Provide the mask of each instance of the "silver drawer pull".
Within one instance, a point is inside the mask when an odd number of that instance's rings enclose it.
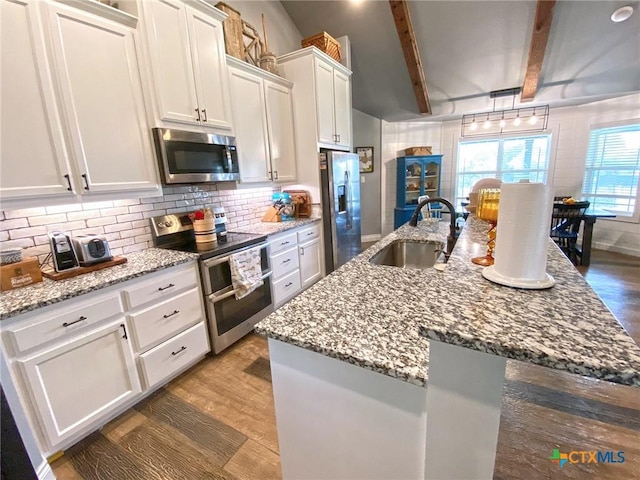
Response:
[[[83,316],[80,316],[78,320],[71,322],[65,322],[61,325],[64,327],[67,327],[80,322],[83,321],[87,320],[87,317]]]
[[[285,284],[284,287],[287,288],[293,285],[290,281],[289,283]]]
[[[170,288],[175,286],[174,284],[170,283],[168,286],[164,287],[160,287],[159,286],[158,291],[163,291]]]
[[[313,232],[309,232],[308,231],[307,236],[313,235],[315,233]]]
[[[280,245],[286,245],[290,243],[291,242],[287,241],[285,242],[281,242]]]
[[[163,315],[164,316],[162,317],[166,319],[179,313],[179,311],[178,310],[174,310],[172,313]]]
[[[281,263],[284,264],[285,264],[291,261],[291,260],[290,258],[285,260]]]
[[[179,350],[175,352],[171,352],[172,356],[173,356],[177,355],[186,350],[187,347],[186,346],[182,346]]]

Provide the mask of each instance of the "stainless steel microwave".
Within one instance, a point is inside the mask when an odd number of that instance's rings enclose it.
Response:
[[[195,132],[158,128],[152,128],[163,183],[168,184],[191,183],[203,183],[240,180],[237,154],[234,137]]]

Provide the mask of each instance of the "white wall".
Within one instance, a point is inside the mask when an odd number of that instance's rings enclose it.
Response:
[[[382,120],[382,133],[381,137],[382,147],[381,184],[382,210],[381,227],[383,236],[394,230],[394,211],[396,200],[396,158],[403,155],[404,148],[416,146],[431,146],[433,154],[445,153],[442,149],[442,122],[403,122],[389,123]],[[441,196],[448,197],[452,191],[452,186],[450,182],[451,159],[443,156],[443,164],[441,176]]]
[[[382,169],[381,156],[381,120],[354,109],[352,113],[353,123],[353,143],[354,147],[372,146],[374,155],[374,168],[372,173],[361,173],[361,223],[362,235],[366,241],[373,241],[379,239],[381,232],[381,173]]]
[[[268,40],[270,50],[278,56],[300,49],[302,37],[300,33],[285,10],[280,1],[265,0],[255,1],[229,0],[224,2],[241,13],[241,18],[257,29],[260,33],[260,37],[264,40],[262,28],[261,13],[264,13]]]

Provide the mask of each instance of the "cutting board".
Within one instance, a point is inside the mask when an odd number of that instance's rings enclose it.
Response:
[[[307,218],[311,216],[312,209],[311,196],[309,192],[304,190],[285,190],[284,192],[290,194],[293,202],[296,204],[296,216],[302,218]]]
[[[127,258],[124,257],[114,256],[113,260],[99,263],[85,267],[79,267],[59,272],[56,272],[53,268],[49,267],[42,270],[42,274],[43,276],[52,280],[62,280],[110,267],[122,264],[127,262]]]

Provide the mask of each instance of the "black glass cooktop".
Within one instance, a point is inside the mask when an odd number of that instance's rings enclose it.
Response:
[[[205,259],[224,254],[230,253],[238,249],[260,243],[266,240],[267,236],[263,235],[242,233],[227,233],[226,237],[226,242],[219,242],[197,244],[194,240],[186,243],[176,244],[170,244],[156,245],[160,248],[162,248],[200,254],[200,259]]]

